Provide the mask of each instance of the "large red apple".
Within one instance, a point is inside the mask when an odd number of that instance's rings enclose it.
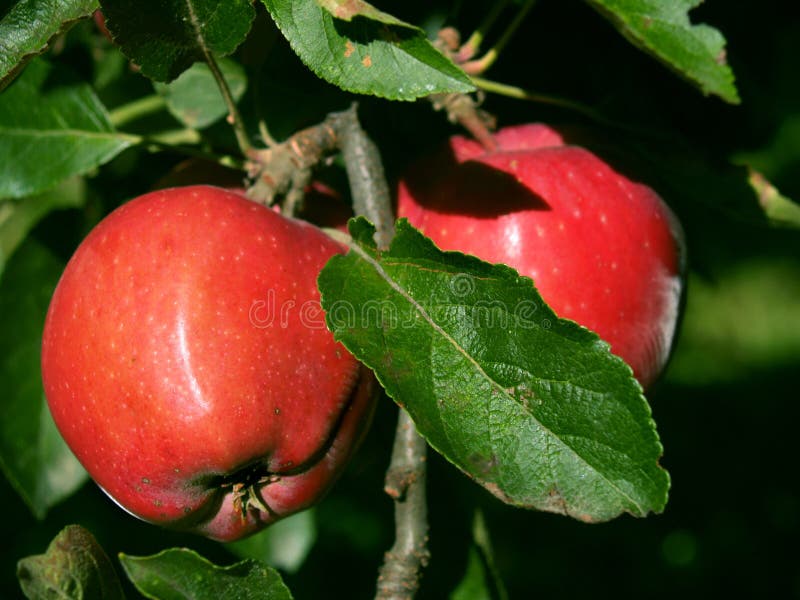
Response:
[[[210,186],[192,186],[151,192],[118,208],[89,234],[70,261],[52,298],[43,335],[42,368],[45,391],[53,417],[64,439],[97,483],[121,506],[144,520],[225,540],[237,539],[314,503],[327,490],[347,462],[370,417],[373,405],[371,375],[338,343],[324,325],[315,278],[327,260],[343,249],[314,226],[281,216],[234,193]]]
[[[488,152],[476,142],[455,136],[442,151],[417,163],[399,184],[397,211],[442,248],[473,254],[489,262],[506,263],[532,279],[541,295],[560,317],[571,319],[597,332],[633,369],[635,376],[645,388],[654,382],[667,361],[676,327],[682,291],[683,245],[680,224],[657,194],[649,187],[630,181],[588,150],[566,144],[558,131],[543,125],[535,124],[505,128],[496,134],[497,150]]]

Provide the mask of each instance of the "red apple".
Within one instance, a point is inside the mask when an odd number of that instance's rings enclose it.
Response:
[[[441,152],[414,165],[398,187],[398,212],[445,250],[458,250],[494,263],[505,263],[532,278],[541,295],[560,317],[571,319],[597,332],[633,369],[635,376],[645,388],[654,382],[667,361],[676,327],[681,298],[684,255],[680,224],[663,201],[651,188],[630,181],[586,149],[566,144],[558,131],[544,125],[533,124],[506,128],[496,133],[497,150],[487,151],[475,141],[455,136]]]
[[[225,540],[237,539],[312,504],[323,495],[348,461],[372,414],[372,376],[335,340],[325,326],[315,278],[327,260],[343,249],[311,224],[286,218],[220,187],[192,186],[151,192],[118,208],[89,234],[70,261],[52,298],[43,334],[42,369],[45,392],[53,417],[64,439],[97,483],[122,507],[144,520]]]

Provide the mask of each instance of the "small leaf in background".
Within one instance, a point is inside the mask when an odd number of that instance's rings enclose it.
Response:
[[[355,356],[374,370],[389,395],[408,412],[429,444],[473,479],[508,504],[568,515],[586,522],[606,521],[626,512],[639,517],[664,508],[670,478],[658,463],[662,450],[649,407],[629,367],[592,332],[566,320],[560,320],[540,298],[530,280],[505,265],[492,265],[459,253],[443,253],[404,220],[398,221],[397,233],[388,252],[379,252],[372,239],[374,228],[364,219],[350,221],[353,238],[348,255],[333,257],[320,274],[319,283],[328,326]]]
[[[49,212],[56,209],[78,207],[83,205],[86,193],[85,181],[79,177],[74,177],[64,181],[54,188],[38,195],[16,200],[0,200],[0,276],[2,275],[6,262],[31,229]]]
[[[118,577],[110,560],[91,533],[79,525],[68,525],[52,541],[45,554],[27,557],[19,561],[17,567],[17,574],[20,585],[27,598],[34,600],[57,598],[76,600],[100,599],[107,600],[121,600],[125,597]]]
[[[476,510],[473,522],[473,543],[470,547],[466,572],[462,580],[450,596],[450,600],[508,600],[508,595],[496,569],[488,531],[483,514],[480,510]]]
[[[194,129],[204,128],[227,115],[228,110],[216,81],[206,63],[197,63],[185,71],[176,79],[169,84],[155,83],[155,90],[163,96],[172,115],[187,126]],[[220,59],[218,65],[232,93],[234,100],[238,101],[245,93],[247,86],[247,79],[243,68],[232,60]]]
[[[0,12],[0,92],[8,85],[30,59],[46,50],[50,41],[58,34],[65,31],[79,20],[92,14],[98,5],[98,0],[19,0],[8,8],[4,7]]]
[[[349,20],[336,19],[315,0],[262,0],[280,29],[302,61],[319,77],[347,91],[372,95],[395,100],[410,100],[436,93],[473,91],[474,87],[467,76],[447,58],[430,44],[421,30],[404,26],[386,25],[386,17],[376,20],[360,16]]]
[[[29,238],[15,253],[8,263],[0,282],[0,364],[0,468],[37,518],[43,518],[48,509],[71,494],[87,480],[87,475],[63,441],[52,420],[43,393],[40,370],[41,334],[49,301],[64,265],[42,246]]]
[[[688,12],[700,4],[702,0],[586,0],[612,23],[634,45],[655,57],[671,69],[698,87],[705,94],[713,94],[734,105],[740,102],[734,82],[734,75],[726,60],[725,39],[717,29],[704,24],[692,25]]]
[[[261,532],[239,541],[233,542],[225,546],[240,558],[250,558],[262,560],[271,566],[281,569],[289,573],[295,573],[302,565],[314,545],[317,535],[316,525],[314,517],[314,509],[308,509],[277,522]]]
[[[291,600],[292,596],[277,571],[255,560],[246,560],[227,567],[218,567],[189,549],[169,549],[150,557],[136,557],[120,555],[120,560],[128,576],[142,594],[148,598],[163,600]]]
[[[0,179],[0,198],[18,198],[40,193],[73,175],[81,175],[107,162],[139,140],[134,136],[116,133],[109,122],[106,110],[87,84],[65,81],[62,69],[56,69],[43,60],[39,59],[32,62],[18,80],[0,95],[0,163],[3,167],[3,175]]]
[[[101,0],[102,9],[106,17],[106,24],[115,42],[129,59],[140,67],[143,74],[156,81],[169,82],[177,77],[195,62],[204,60],[207,52],[222,56],[230,54],[241,44],[250,29],[255,13],[252,2],[245,0]]]

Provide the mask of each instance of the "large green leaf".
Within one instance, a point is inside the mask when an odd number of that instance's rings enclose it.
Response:
[[[277,571],[255,560],[246,560],[227,567],[216,566],[194,552],[186,549],[169,549],[150,557],[136,557],[120,555],[121,562],[126,572],[137,588],[145,597],[160,600],[291,600],[291,595]]]
[[[17,250],[8,264],[0,282],[0,373],[0,468],[37,517],[42,518],[48,509],[73,492],[86,481],[87,475],[64,443],[51,418],[43,393],[40,370],[41,333],[49,301],[64,265],[42,246],[30,239]]]
[[[98,5],[98,0],[20,0],[11,4],[8,9],[0,10],[0,91],[4,88],[31,58],[45,51],[50,40],[59,33],[67,29],[78,20],[91,15]]]
[[[223,56],[231,53],[245,39],[255,15],[254,7],[249,0],[101,0],[101,5],[107,19],[106,24],[115,42],[129,59],[139,66],[143,74],[157,81],[172,81],[195,62],[204,60],[207,53]]]
[[[351,252],[330,260],[318,279],[328,323],[336,338],[374,371],[390,396],[408,411],[430,445],[481,485],[509,504],[564,514],[589,522],[605,521],[625,512],[638,516],[664,509],[669,482],[668,474],[657,464],[662,451],[648,405],[629,367],[594,333],[570,321],[558,319],[537,294],[531,281],[504,265],[490,265],[474,257],[439,251],[433,243],[401,219],[389,252],[378,252],[372,238],[375,229],[361,218],[351,223]]]
[[[357,3],[362,7],[354,12],[339,13],[330,5],[338,3],[326,1],[327,9],[322,7],[319,0],[262,0],[278,26],[302,61],[321,78],[347,91],[378,96],[395,100],[410,100],[436,93],[473,91],[474,87],[464,73],[429,43],[422,31],[404,24],[387,24],[391,21],[385,13],[367,9],[368,5],[364,2]],[[335,18],[328,8],[347,18]]]
[[[17,567],[17,575],[23,591],[30,600],[52,599],[85,600],[99,599],[106,600],[123,600],[125,596],[111,561],[91,533],[79,525],[68,525],[52,541],[45,554],[32,556],[20,560]]]
[[[624,36],[636,46],[652,55],[673,70],[697,86],[705,94],[714,94],[726,101],[735,104],[740,102],[734,82],[734,74],[726,62],[725,39],[717,29],[704,24],[695,25],[691,23],[688,12],[700,4],[703,0],[587,0],[592,6],[609,19]]]
[[[116,133],[108,120],[107,112],[88,85],[66,80],[64,73],[38,58],[25,71],[0,97],[0,194],[0,198],[18,198],[43,192],[70,176],[83,174],[110,160],[126,148],[138,141],[138,137]]]

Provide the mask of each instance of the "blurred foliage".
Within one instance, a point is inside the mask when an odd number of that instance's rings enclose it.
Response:
[[[512,599],[536,596],[694,598],[732,594],[756,597],[800,597],[796,542],[800,529],[800,487],[795,476],[794,428],[800,415],[794,378],[800,370],[800,236],[796,231],[770,229],[764,224],[705,209],[690,213],[692,272],[682,333],[666,377],[649,397],[666,452],[662,462],[674,479],[665,514],[644,520],[627,518],[592,527],[552,515],[516,510],[500,504],[433,453],[430,458],[431,562],[419,597],[439,600],[455,590],[467,569],[474,509],[480,507],[493,543],[495,566]],[[775,0],[732,2],[709,0],[691,13],[692,21],[710,23],[723,32],[742,102],[739,107],[704,97],[652,59],[636,51],[587,5],[576,2],[539,2],[490,73],[492,79],[576,100],[652,138],[656,133],[689,144],[698,154],[755,166],[787,197],[800,199],[800,11]],[[295,598],[371,598],[379,562],[392,540],[392,505],[382,491],[396,414],[390,402],[383,402],[363,448],[338,485],[313,514],[317,539],[300,570],[283,574]],[[0,540],[0,598],[21,597],[14,566],[21,557],[41,553],[66,523],[78,523],[92,531],[109,555],[150,555],[170,546],[188,546],[218,564],[233,564],[238,558],[228,547],[203,539],[158,529],[129,517],[90,483],[38,521],[5,478],[0,478]],[[307,71],[260,13],[254,34],[236,53],[252,82],[241,103],[252,130],[264,113],[272,133],[280,138],[345,105],[348,98]],[[51,213],[32,230],[32,239],[63,263],[91,226],[116,205],[147,190],[185,158],[177,152],[152,153],[140,146],[123,152],[88,178],[85,206]],[[136,72],[87,21],[56,42],[51,58],[94,84],[99,98],[111,110],[153,93],[153,85]],[[426,103],[408,104],[361,98],[365,126],[381,148],[389,175],[396,176],[408,162],[455,130]],[[414,0],[392,9],[399,18],[435,29],[441,23],[455,24],[468,33],[490,2],[435,2]],[[601,125],[567,109],[489,95],[483,105],[502,125],[539,120],[558,124]],[[138,136],[174,129],[181,124],[165,111],[141,116],[124,127]],[[235,140],[223,121],[202,131],[218,151],[235,151]],[[709,206],[726,201],[714,185],[705,188]],[[343,178],[336,164],[328,172],[332,181]],[[609,128],[610,141],[625,136]],[[126,581],[128,598],[138,597]]]

